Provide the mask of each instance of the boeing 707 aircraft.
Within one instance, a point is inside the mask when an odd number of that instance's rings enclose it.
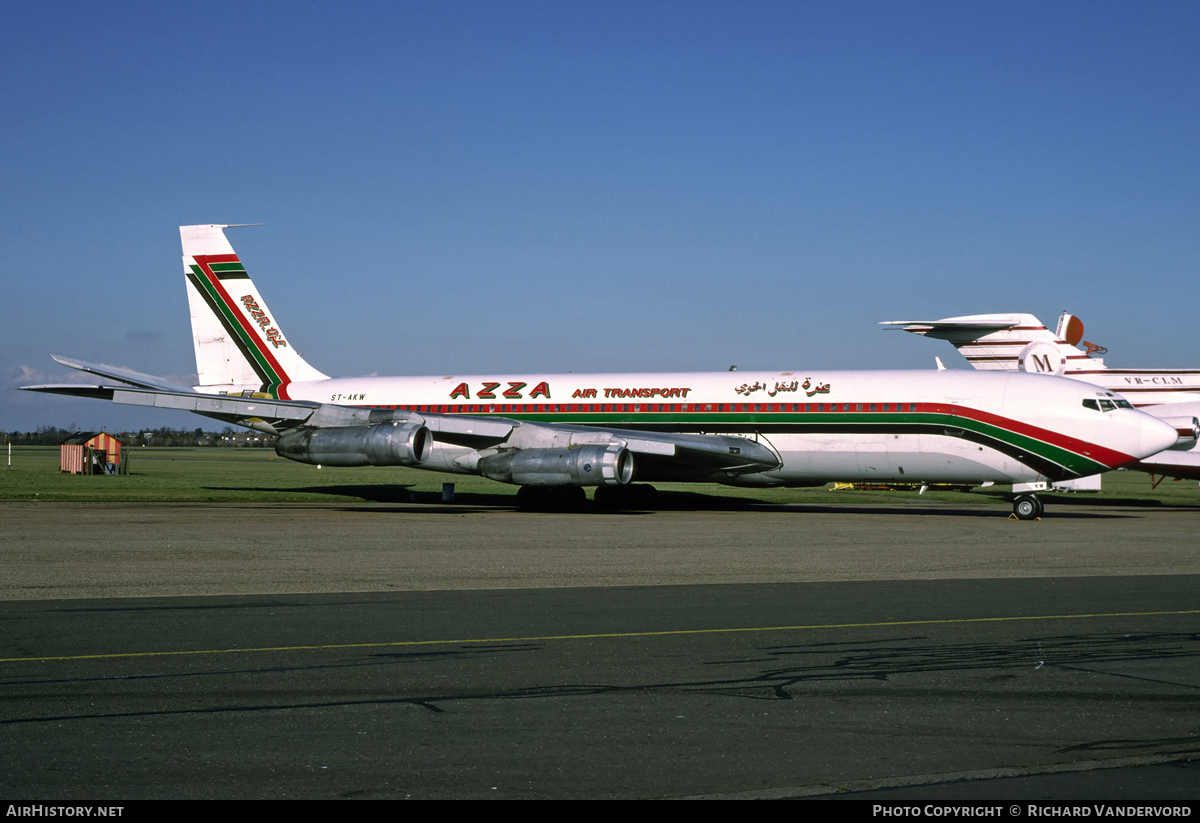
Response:
[[[648,482],[713,482],[739,486],[815,486],[831,481],[1004,484],[1086,476],[1133,463],[1190,437],[1105,391],[1071,380],[1010,373],[792,370],[783,371],[637,374],[544,374],[500,373],[414,377],[329,378],[298,354],[225,236],[226,224],[180,228],[199,385],[185,387],[127,369],[55,356],[57,362],[116,383],[26,386],[29,390],[108,399],[121,403],[184,410],[277,435],[276,452],[290,460],[326,466],[408,466],[442,472],[478,475],[522,487],[517,497],[524,507],[580,508],[590,486],[600,506],[646,505]],[[1014,513],[1024,520],[1040,516],[1043,504],[1031,493],[1014,499]]]

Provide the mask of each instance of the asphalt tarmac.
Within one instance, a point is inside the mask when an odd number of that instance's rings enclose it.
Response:
[[[38,800],[170,798],[439,798],[928,797],[1194,800],[1200,797],[1200,597],[1200,512],[1075,506],[1033,523],[1008,520],[995,507],[941,504],[823,507],[761,507],[738,511],[555,515],[448,506],[6,505],[0,506],[0,621],[0,752],[0,796]]]

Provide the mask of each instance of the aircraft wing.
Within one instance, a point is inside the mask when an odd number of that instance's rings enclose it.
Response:
[[[302,401],[285,401],[236,395],[215,395],[200,393],[184,389],[171,391],[141,386],[115,385],[49,384],[18,387],[22,390],[108,400],[124,404],[190,411],[222,421],[276,434],[282,429],[301,424],[313,416],[321,404]]]
[[[504,442],[506,448],[537,450],[573,449],[583,446],[617,444],[640,456],[638,465],[644,468],[657,467],[655,475],[685,477],[717,472],[731,475],[772,470],[780,465],[779,457],[765,445],[741,436],[648,431],[633,429],[522,422]]]
[[[481,462],[505,453],[524,452],[524,456],[589,447],[623,449],[638,455],[639,473],[666,479],[727,478],[746,473],[768,471],[781,465],[778,456],[763,444],[735,435],[677,433],[532,422],[510,419],[358,407],[309,401],[281,400],[248,392],[228,395],[202,393],[187,389],[168,390],[148,384],[171,385],[168,381],[128,370],[55,357],[57,361],[72,368],[122,379],[136,379],[140,385],[99,385],[63,384],[24,386],[22,390],[110,400],[117,403],[194,412],[207,417],[281,436],[281,446],[294,459],[329,464],[388,465],[386,456],[363,457],[370,448],[360,442],[376,429],[393,437],[392,428],[418,439],[425,437],[463,450],[453,460],[459,470],[484,473]],[[394,464],[419,466],[424,461],[407,452]],[[335,446],[322,447],[319,442],[335,442]]]

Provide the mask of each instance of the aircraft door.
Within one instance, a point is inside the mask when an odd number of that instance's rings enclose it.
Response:
[[[883,435],[865,435],[855,445],[857,463],[860,474],[863,480],[894,480],[896,474],[888,447],[887,438]]]

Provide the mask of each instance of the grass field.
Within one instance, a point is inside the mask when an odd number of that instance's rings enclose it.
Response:
[[[11,467],[0,466],[0,500],[79,502],[412,502],[431,503],[440,501],[443,482],[455,483],[455,503],[473,505],[516,506],[516,487],[473,476],[441,474],[397,467],[319,468],[282,459],[268,449],[160,448],[129,448],[129,474],[117,476],[73,476],[58,472],[58,447],[14,447]],[[1008,487],[961,492],[930,491],[920,498],[915,491],[831,491],[824,489],[741,489],[710,484],[658,484],[661,508],[734,508],[751,502],[825,504],[841,502],[897,502],[922,500],[1006,504]],[[1102,493],[1045,494],[1047,506],[1092,503],[1123,505],[1200,507],[1200,490],[1193,481],[1165,481],[1153,491],[1148,474],[1115,471],[1104,476]]]

